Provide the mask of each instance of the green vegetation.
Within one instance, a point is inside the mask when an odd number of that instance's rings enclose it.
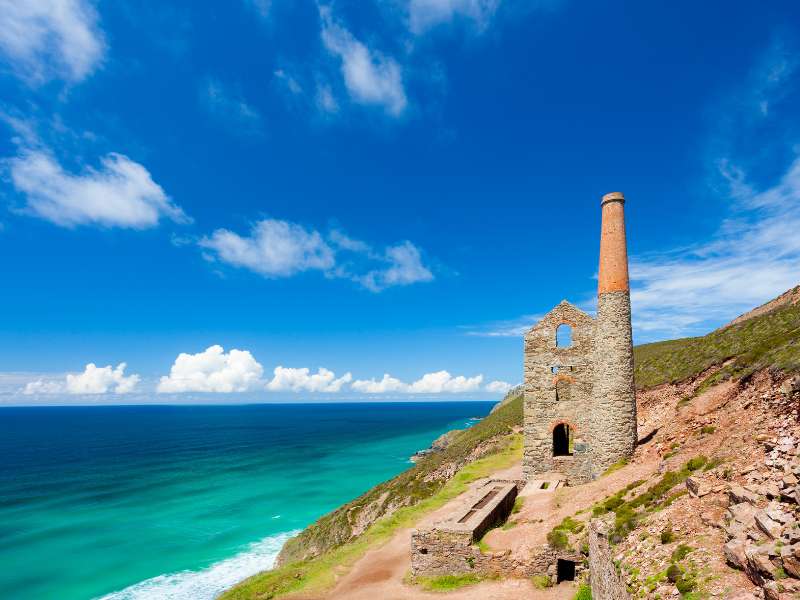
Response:
[[[465,464],[476,447],[493,439],[500,440],[522,423],[522,395],[518,392],[518,396],[510,397],[507,402],[498,406],[492,413],[469,429],[457,433],[445,450],[427,455],[414,466],[393,478],[373,488],[361,496],[323,517],[307,528],[298,536],[289,540],[282,550],[280,560],[283,564],[309,558],[350,541],[353,536],[353,524],[358,522],[362,513],[372,520],[390,512],[399,506],[412,506],[435,495],[445,484],[445,479],[436,476],[437,471],[450,464],[455,464],[457,468]]]
[[[620,469],[629,464],[629,457],[624,457],[609,467],[603,474],[604,477]]]
[[[525,497],[518,496],[515,500],[512,510],[512,514],[516,514],[519,513],[525,501]]]
[[[585,583],[581,583],[575,595],[573,600],[592,600],[591,586]]]
[[[668,544],[674,541],[675,538],[671,523],[668,523],[662,531],[661,530],[660,539],[662,544]]]
[[[680,544],[673,552],[670,559],[674,562],[679,562],[685,558],[689,553],[693,552],[693,548],[685,544]]]
[[[578,533],[583,530],[584,526],[582,522],[576,520],[571,517],[567,516],[562,521],[547,534],[547,540],[550,546],[559,549],[565,549],[569,547],[569,534]]]
[[[685,488],[670,494],[673,488],[687,479],[693,471],[703,467],[707,461],[706,457],[699,456],[688,461],[680,471],[667,471],[660,480],[641,493],[628,500],[623,499],[629,492],[641,485],[641,481],[634,482],[593,507],[593,516],[599,516],[612,511],[615,515],[614,528],[610,535],[611,543],[617,543],[623,539],[637,526],[638,520],[644,512],[655,512],[668,506],[676,499],[686,493]],[[666,533],[662,531],[662,543],[670,543],[664,541]]]
[[[706,387],[732,377],[744,377],[762,368],[770,367],[789,372],[800,371],[800,304],[783,306],[733,326],[714,331],[703,337],[679,339],[637,346],[634,350],[636,384],[638,388],[646,388],[664,383],[680,381],[696,375],[713,366],[722,364],[731,359],[730,363],[704,383]]]
[[[708,426],[703,426],[700,431],[702,432],[700,433],[706,435],[708,434],[712,434],[716,431],[716,427],[714,426],[706,425]]]
[[[469,573],[458,575],[448,575],[436,577],[420,577],[412,580],[426,591],[439,592],[447,592],[459,589],[467,586],[474,585],[488,579],[494,579],[497,577],[483,576],[473,573]]]
[[[552,587],[552,582],[549,576],[545,574],[536,574],[531,577],[531,581],[536,589],[544,589]]]
[[[296,561],[256,575],[239,584],[221,596],[221,600],[270,600],[281,595],[302,590],[317,591],[330,587],[334,581],[334,575],[340,567],[349,568],[370,548],[385,542],[399,529],[413,526],[426,514],[442,506],[468,489],[469,484],[498,470],[509,467],[520,460],[522,449],[522,436],[517,433],[503,437],[492,454],[466,465],[437,492],[411,506],[406,506],[375,522],[360,536],[349,542],[332,549],[312,559]]]

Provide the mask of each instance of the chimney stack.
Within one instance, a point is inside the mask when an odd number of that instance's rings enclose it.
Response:
[[[634,380],[629,281],[624,212],[624,195],[618,191],[604,195],[601,202],[602,219],[598,279],[598,302],[595,344],[594,404],[592,434],[593,474],[598,477],[610,466],[622,459],[632,455],[637,441],[637,424]]]

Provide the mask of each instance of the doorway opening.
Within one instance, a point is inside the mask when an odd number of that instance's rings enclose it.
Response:
[[[575,581],[575,573],[576,567],[575,562],[570,560],[558,559],[557,562],[557,583],[560,583],[564,581]]]
[[[553,456],[571,456],[572,454],[571,433],[569,425],[565,423],[560,423],[553,428]]]

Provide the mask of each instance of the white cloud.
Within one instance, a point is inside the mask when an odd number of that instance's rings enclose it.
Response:
[[[364,242],[350,237],[339,230],[334,230],[325,236],[315,230],[282,220],[266,219],[256,223],[252,228],[249,236],[245,237],[226,229],[218,229],[210,236],[200,240],[199,245],[215,253],[207,256],[237,267],[246,268],[268,278],[289,277],[305,271],[320,271],[327,277],[349,279],[374,292],[380,292],[390,287],[434,280],[434,274],[423,264],[420,250],[409,241],[385,248],[382,252],[377,252]]]
[[[341,71],[345,86],[352,99],[361,104],[381,106],[391,115],[398,116],[404,111],[407,105],[407,100],[403,84],[401,66],[393,59],[371,49],[357,39],[346,29],[334,20],[329,7],[320,7],[320,14],[322,22],[321,37],[324,45],[329,52],[341,60]]]
[[[409,0],[408,7],[409,28],[415,33],[422,33],[437,25],[450,22],[459,17],[471,20],[481,29],[486,27],[495,13],[501,0]]]
[[[265,387],[271,391],[287,391],[298,392],[302,391],[335,393],[340,391],[342,386],[352,381],[352,374],[348,372],[338,379],[333,371],[323,368],[318,369],[317,373],[312,374],[308,368],[289,368],[278,366],[274,370],[274,377]]]
[[[155,183],[145,167],[120,154],[112,153],[101,159],[101,169],[86,168],[83,173],[78,175],[66,172],[50,153],[40,150],[24,150],[17,156],[6,161],[14,187],[26,197],[27,209],[30,213],[64,227],[92,224],[107,227],[119,227],[141,229],[156,226],[161,218],[166,217],[180,223],[189,221],[181,208],[174,204],[159,185]]]
[[[462,376],[453,377],[449,372],[445,370],[426,374],[421,378],[410,385],[408,391],[411,393],[440,393],[444,392],[453,393],[458,393],[478,391],[483,380],[483,376],[479,375],[469,378]]]
[[[377,292],[392,286],[407,285],[418,282],[424,282],[433,280],[433,275],[429,269],[422,264],[420,251],[410,242],[406,241],[400,244],[386,249],[384,259],[390,265],[385,268],[372,270],[358,279],[366,288]]]
[[[294,95],[298,95],[303,93],[303,88],[294,76],[291,75],[282,69],[276,69],[273,74],[278,81],[282,82],[290,93]]]
[[[776,185],[757,192],[747,183],[741,170],[733,169],[722,163],[723,173],[730,181],[736,212],[733,217],[724,222],[717,235],[707,243],[662,254],[634,258],[631,263],[632,290],[631,295],[635,329],[648,335],[681,335],[705,333],[709,322],[727,321],[800,283],[800,184],[800,157],[797,157]]]
[[[158,393],[208,392],[227,393],[253,390],[260,386],[263,369],[249,351],[233,349],[227,354],[220,345],[213,345],[200,353],[194,354],[180,353],[171,368],[170,375],[161,377],[157,387]]]
[[[40,83],[56,77],[72,82],[79,82],[92,73],[101,62],[105,51],[105,41],[98,25],[98,15],[92,4],[85,0],[0,0],[0,51],[17,74],[30,83]]]
[[[454,377],[446,370],[428,373],[412,383],[405,383],[385,373],[381,380],[370,379],[366,380],[356,380],[351,385],[352,389],[359,392],[377,394],[393,392],[415,394],[461,393],[479,391],[483,378],[482,374],[472,377],[458,376]]]
[[[388,374],[384,374],[383,378],[379,380],[372,379],[368,380],[356,380],[351,385],[352,389],[358,392],[363,393],[379,394],[393,392],[404,392],[408,390],[408,385],[400,380],[393,377]]]
[[[307,230],[301,226],[285,221],[266,219],[255,224],[249,237],[244,237],[225,229],[218,229],[208,238],[203,238],[200,243],[202,247],[215,251],[221,260],[238,267],[244,267],[270,278],[290,276],[303,271],[312,270],[328,271],[335,265],[334,252],[318,232]]]
[[[125,394],[133,391],[140,380],[140,376],[135,374],[129,376],[125,376],[126,363],[121,363],[115,368],[109,365],[104,367],[98,367],[93,363],[88,363],[82,373],[76,374],[67,374],[64,382],[58,381],[41,379],[27,383],[23,390],[23,394],[28,395],[51,394],[62,394],[81,395],[113,393],[118,394]]]
[[[485,386],[486,391],[494,393],[506,394],[514,387],[513,385],[503,381],[496,380],[489,383]]]
[[[201,90],[201,100],[209,112],[221,120],[241,126],[240,130],[256,134],[261,133],[262,121],[260,113],[237,94],[229,89],[218,80],[209,78]]]

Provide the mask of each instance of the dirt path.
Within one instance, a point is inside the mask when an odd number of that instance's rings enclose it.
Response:
[[[293,600],[428,600],[432,599],[483,600],[516,600],[523,598],[534,600],[568,600],[574,596],[576,588],[572,583],[567,583],[545,590],[537,590],[530,581],[523,579],[507,579],[496,581],[489,581],[444,594],[424,591],[417,587],[403,583],[410,569],[410,557],[411,529],[402,529],[395,534],[391,540],[382,546],[369,551],[357,562],[350,571],[343,575],[332,591],[315,596],[303,595]],[[459,503],[460,499],[456,498],[448,504],[426,516],[419,525],[428,525],[447,516]],[[521,465],[493,474],[496,478],[521,478]]]

